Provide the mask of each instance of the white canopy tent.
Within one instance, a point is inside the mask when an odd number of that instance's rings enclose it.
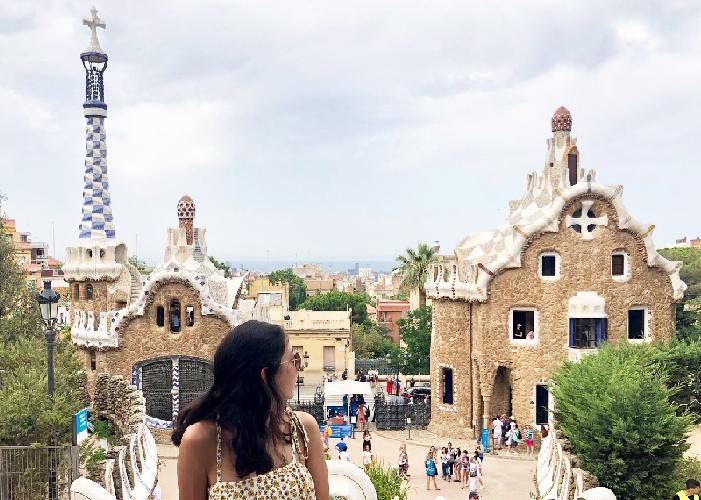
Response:
[[[348,380],[341,380],[343,381],[325,382],[324,387],[324,391],[325,395],[340,395],[355,394],[372,395],[373,394],[371,386],[369,382],[363,382]]]
[[[324,387],[325,396],[333,396],[357,394],[368,395],[373,396],[372,388],[369,382],[363,382],[348,380],[343,380],[339,381],[325,382]],[[347,414],[350,420],[350,397],[347,404]]]

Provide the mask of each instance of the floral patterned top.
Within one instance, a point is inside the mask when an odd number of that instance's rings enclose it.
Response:
[[[287,412],[290,418],[290,430],[292,446],[292,461],[284,466],[274,469],[267,473],[237,481],[221,482],[222,471],[221,448],[221,430],[217,421],[217,482],[209,487],[209,500],[229,500],[240,499],[263,500],[315,500],[316,496],[312,477],[305,465],[307,457],[308,437],[305,429],[294,412],[288,408]],[[303,435],[304,451],[300,446],[299,435]],[[302,457],[302,461],[298,461],[298,457]]]

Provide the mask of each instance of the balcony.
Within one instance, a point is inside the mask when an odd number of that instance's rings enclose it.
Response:
[[[490,272],[482,266],[464,262],[459,262],[453,257],[442,257],[439,262],[430,266],[427,275],[427,280],[424,286],[428,298],[440,298],[461,299],[483,301],[487,299],[487,285],[491,276]]]

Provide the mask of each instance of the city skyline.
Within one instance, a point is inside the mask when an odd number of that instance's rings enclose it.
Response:
[[[618,10],[607,6],[534,4],[526,11],[517,3],[489,9],[444,3],[424,12],[418,4],[357,4],[356,9],[319,3],[280,6],[269,3],[217,5],[217,17],[210,16],[214,6],[151,2],[144,16],[134,1],[97,7],[108,28],[98,35],[111,63],[104,77],[109,116],[106,122],[110,186],[117,237],[150,263],[161,259],[168,227],[176,225],[175,207],[181,195],[190,194],[199,208],[195,224],[206,228],[210,253],[220,259],[269,261],[391,260],[408,246],[438,240],[445,255],[469,232],[494,229],[505,221],[509,200],[523,196],[528,172],[542,170],[552,112],[562,104],[571,110],[583,168],[596,168],[599,182],[625,185],[624,202],[644,221],[656,224],[655,241],[662,247],[683,236],[696,237],[699,230],[690,209],[699,175],[693,168],[701,70],[696,63],[701,41],[694,28],[701,17],[698,5],[681,2],[663,12],[646,2]],[[0,123],[1,171],[6,214],[37,240],[51,242],[54,222],[57,259],[78,236],[84,155],[83,72],[78,57],[89,39],[78,19],[86,13],[69,3],[24,2],[0,7],[0,36],[7,70],[0,80],[0,100],[7,118]],[[504,37],[491,30],[498,23]]]

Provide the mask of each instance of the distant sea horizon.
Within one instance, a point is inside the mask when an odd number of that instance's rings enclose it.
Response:
[[[250,271],[267,273],[276,270],[285,269],[306,263],[320,266],[322,272],[346,272],[350,269],[355,269],[356,262],[360,268],[371,268],[373,272],[389,274],[397,265],[395,261],[391,260],[360,260],[301,261],[283,260],[279,261],[251,260],[244,259],[240,260],[228,259],[225,261],[233,268],[244,269]]]

